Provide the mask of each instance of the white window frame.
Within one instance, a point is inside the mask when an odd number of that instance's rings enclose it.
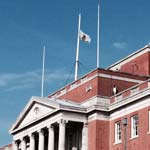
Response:
[[[139,136],[138,133],[139,135],[139,119],[138,115],[135,115],[131,117],[131,138],[135,138]]]
[[[121,143],[122,134],[121,127],[121,121],[119,121],[115,123],[115,143]]]

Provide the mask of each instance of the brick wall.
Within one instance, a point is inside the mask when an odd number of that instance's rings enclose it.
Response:
[[[120,71],[126,72],[139,75],[146,75],[146,76],[150,75],[150,52],[147,52],[142,55],[123,65],[122,67],[121,65]]]
[[[110,122],[110,150],[124,150],[124,129],[125,127],[123,125],[121,126],[122,130],[122,142],[118,144],[115,144],[115,122],[124,120],[123,119],[123,118],[127,118],[128,119],[127,132],[126,131],[127,139],[127,150],[150,150],[150,134],[148,132],[148,124],[149,126],[148,119],[148,112],[150,109],[150,107],[145,107],[147,108],[141,109],[139,110],[129,114],[125,116],[123,116],[114,120]],[[139,136],[135,138],[131,138],[131,117],[137,114],[139,118],[139,129],[138,127],[139,134],[138,134]]]
[[[102,121],[96,120],[98,121],[93,121],[88,124],[88,150],[109,150],[109,121]]]

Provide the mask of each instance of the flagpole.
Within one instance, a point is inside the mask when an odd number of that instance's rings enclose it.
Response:
[[[76,56],[75,67],[75,73],[74,80],[76,81],[78,77],[78,73],[79,59],[79,46],[80,42],[79,37],[80,30],[81,18],[81,14],[79,14],[78,28],[77,42]]]
[[[97,67],[98,69],[100,67],[99,62],[99,55],[100,51],[99,53],[100,49],[99,51],[99,44],[100,46],[99,41],[100,27],[100,7],[98,3],[98,16],[97,20],[98,18],[97,25]]]
[[[45,62],[45,44],[43,47],[43,60],[42,73],[42,80],[41,93],[41,97],[43,97],[44,85],[44,76]]]

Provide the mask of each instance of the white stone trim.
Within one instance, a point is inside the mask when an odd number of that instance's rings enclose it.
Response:
[[[130,140],[135,139],[139,137],[139,135],[133,137],[131,137]]]
[[[135,79],[133,79],[125,77],[120,77],[118,76],[105,74],[99,73],[99,75],[97,76],[101,77],[114,79],[123,81],[132,82],[138,83],[142,83],[143,81]]]
[[[88,117],[88,122],[91,122],[97,120],[109,121],[109,116],[107,116],[101,113],[95,113],[89,116]]]
[[[32,133],[37,131],[52,124],[57,122],[62,119],[66,120],[67,121],[83,122],[87,122],[86,115],[74,113],[70,113],[64,112],[65,113],[60,113],[47,119],[48,120],[45,120],[29,128],[25,129],[25,130],[20,132],[20,133],[15,134],[13,137],[14,140],[20,139],[20,137],[22,137],[32,134]],[[12,132],[14,133],[22,128],[17,128],[17,129]]]
[[[119,142],[113,143],[113,145],[121,144],[123,142],[121,141]]]
[[[23,128],[40,120],[46,117],[47,116],[49,116],[53,114],[59,110],[63,110],[71,112],[75,112],[86,113],[86,108],[82,106],[73,104],[73,103],[69,105],[68,105],[64,103],[59,103],[56,99],[56,101],[49,100],[51,101],[47,103],[43,101],[45,100],[41,98],[41,99],[37,97],[36,100],[33,96],[26,106],[20,114],[16,121],[13,125],[9,132],[12,133],[14,132],[15,127],[21,124],[20,128]],[[25,123],[27,124],[22,124],[21,125],[22,119],[23,117],[24,119],[24,117],[28,111],[28,110],[32,108],[34,103],[38,103],[42,105],[47,105],[45,106],[52,108],[50,107],[55,107],[53,108],[55,109],[42,115],[38,117],[33,119],[32,121]],[[18,126],[17,128],[19,129]],[[54,106],[53,105],[54,102]],[[38,100],[39,99],[41,100]]]
[[[109,111],[116,109],[124,105],[128,104],[132,102],[139,101],[139,99],[142,99],[140,98],[145,99],[145,96],[148,96],[150,92],[150,89],[145,89],[147,90],[142,90],[135,94],[130,96],[130,97],[125,98],[119,101],[112,103],[109,107]]]
[[[60,113],[59,114],[47,119],[48,120],[45,120],[31,127],[26,129],[21,132],[16,134],[13,136],[14,140],[20,139],[20,137],[22,137],[32,134],[32,133],[37,131],[43,128],[48,126],[49,125],[54,123],[61,119],[63,115],[64,114]],[[15,133],[17,131],[21,129],[19,128],[18,128],[12,132]]]
[[[86,114],[79,114],[71,112],[67,113],[69,112],[63,112],[63,114],[62,118],[67,121],[81,122],[87,122]]]
[[[42,105],[44,105],[48,107],[53,107],[54,109],[54,111],[49,113],[50,114],[51,114],[58,110],[59,106],[59,104],[58,104],[54,101],[51,100],[51,102],[50,99],[46,98],[38,97],[31,97],[31,98],[27,104],[21,112],[17,118],[15,122],[12,126],[10,130],[9,129],[10,134],[12,131],[15,127],[15,126],[19,124],[22,119],[26,114],[27,111],[28,113],[28,111],[32,106],[34,103],[38,103]],[[39,117],[38,121],[39,119],[44,117],[44,115],[40,117]],[[47,101],[49,100],[49,101],[48,103],[44,100],[48,100]],[[33,120],[35,121],[31,122],[32,123],[38,120]],[[48,115],[47,113],[46,115]]]
[[[35,119],[37,120],[34,120],[29,123],[22,126],[20,127],[23,128],[29,125],[34,123],[39,120],[47,116],[52,114],[57,111],[59,110],[57,109],[45,115],[41,116],[42,117]],[[15,131],[15,130],[11,131],[9,132],[12,133]],[[19,128],[16,129],[19,130]]]
[[[110,102],[110,99],[107,97],[101,97],[95,96],[81,103],[81,105],[85,107],[89,107],[95,105],[107,106],[105,105],[109,106]]]
[[[135,104],[131,104],[130,106],[122,108],[121,110],[118,110],[110,115],[110,120],[113,120],[118,118],[129,114],[136,111],[147,107],[150,106],[150,98],[145,98],[141,101],[137,101]]]
[[[119,101],[122,100],[122,94],[118,94],[117,96],[116,94],[115,101]]]
[[[131,90],[131,94],[134,94],[139,92],[139,87],[135,86],[137,87],[132,88]]]

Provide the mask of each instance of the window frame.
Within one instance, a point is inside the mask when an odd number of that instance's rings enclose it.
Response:
[[[135,138],[139,136],[139,116],[137,114],[131,117],[131,138]]]
[[[121,121],[117,121],[116,123],[115,121],[115,143],[121,143],[122,141],[122,130]]]

